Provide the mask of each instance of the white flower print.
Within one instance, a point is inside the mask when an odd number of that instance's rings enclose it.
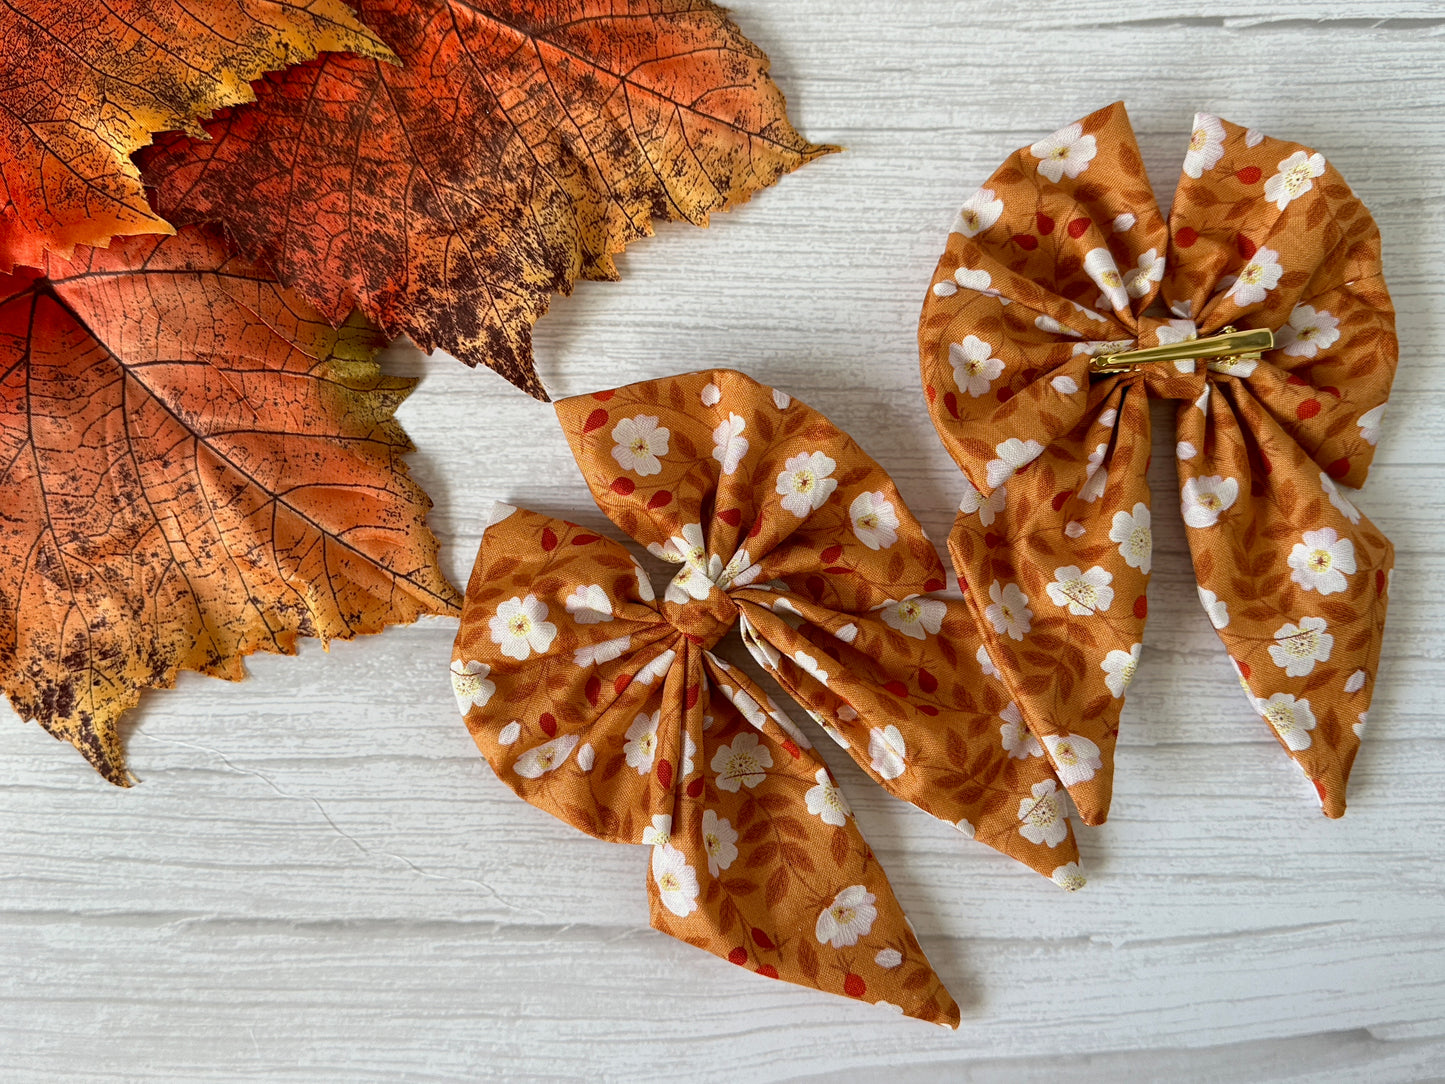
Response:
[[[669,450],[670,429],[658,425],[659,417],[646,415],[621,420],[612,431],[612,439],[616,442],[611,452],[614,458],[624,470],[629,470],[641,476],[651,476],[661,472],[660,457],[667,454]]]
[[[877,966],[886,970],[895,968],[902,963],[903,957],[898,950],[891,948],[886,948],[879,951],[875,956],[874,961]]]
[[[686,605],[690,601],[707,599],[716,583],[697,565],[686,564],[677,572],[669,583],[664,594],[665,601],[679,605]]]
[[[775,388],[771,392],[771,396],[777,409],[782,410],[786,410],[790,405],[792,400],[790,394]]]
[[[1071,520],[1064,526],[1064,532],[1065,536],[1071,539],[1076,539],[1083,536],[1086,532],[1086,529],[1080,521],[1075,520]]]
[[[888,626],[911,638],[925,640],[929,634],[937,635],[947,611],[947,604],[940,600],[911,596],[901,601],[887,600],[880,609],[880,615]]]
[[[499,731],[497,740],[501,746],[509,746],[515,743],[520,736],[521,730],[519,721],[513,720],[506,725]]]
[[[999,635],[1005,634],[1015,640],[1022,640],[1031,628],[1032,611],[1028,605],[1029,600],[1015,583],[1002,584],[994,580],[989,589],[990,604],[985,611],[985,615]]]
[[[556,636],[556,625],[546,620],[550,609],[534,595],[528,594],[525,598],[515,597],[500,604],[496,614],[489,621],[491,640],[499,646],[502,654],[517,660],[526,660],[533,651],[541,654],[546,652]]]
[[[1257,361],[1247,357],[1225,357],[1210,360],[1207,364],[1209,371],[1242,379],[1253,374],[1258,365]]]
[[[1105,674],[1106,684],[1114,698],[1120,698],[1134,678],[1142,651],[1142,643],[1135,643],[1128,652],[1121,650],[1112,650],[1107,653],[1100,665]]]
[[[652,768],[659,743],[658,732],[660,709],[650,714],[640,712],[626,731],[626,741],[624,748],[626,763],[635,769],[639,775],[646,775]]]
[[[580,769],[585,772],[591,771],[595,763],[595,748],[589,743],[584,743],[577,751],[576,761]]]
[[[1351,694],[1357,692],[1363,687],[1367,679],[1367,674],[1365,670],[1361,669],[1357,669],[1351,675],[1344,685],[1344,692]]]
[[[776,492],[783,497],[782,507],[802,520],[824,505],[837,487],[837,480],[830,477],[836,466],[835,461],[822,452],[798,453],[787,460],[776,481]]]
[[[1353,544],[1349,538],[1341,538],[1333,528],[1324,528],[1317,531],[1305,531],[1301,542],[1294,545],[1288,559],[1292,580],[1305,590],[1317,590],[1322,596],[1346,590],[1346,575],[1357,572]]]
[[[1160,282],[1165,274],[1166,262],[1164,257],[1159,255],[1156,249],[1151,248],[1138,257],[1137,266],[1124,272],[1124,282],[1126,291],[1131,298],[1142,298],[1149,292],[1153,284]]]
[[[965,818],[961,818],[952,824],[955,829],[967,838],[971,839],[975,838],[976,832],[975,826]]]
[[[1107,304],[1118,310],[1127,310],[1129,306],[1129,294],[1122,276],[1109,249],[1102,246],[1089,251],[1084,258],[1083,269],[1101,290]],[[1161,278],[1163,272],[1161,266],[1160,272]]]
[[[874,771],[884,779],[893,779],[903,774],[906,769],[906,744],[901,732],[892,724],[882,728],[870,728],[869,748],[870,764]]]
[[[819,914],[815,927],[815,937],[820,944],[828,944],[835,948],[850,947],[870,932],[877,917],[876,897],[860,884],[847,887],[837,894],[833,902]]]
[[[1034,736],[1025,723],[1016,702],[1012,701],[998,714],[1004,722],[1000,729],[1002,745],[1010,758],[1024,760],[1030,757],[1043,756],[1044,750],[1038,739]]]
[[[950,229],[950,233],[958,233],[970,238],[975,236],[992,226],[1000,217],[1004,208],[1002,200],[996,199],[993,190],[981,187],[965,201]]]
[[[1265,134],[1254,128],[1249,128],[1245,134],[1245,142],[1247,147],[1251,149],[1261,143],[1265,137]]]
[[[958,509],[966,514],[978,513],[981,526],[989,526],[994,522],[998,513],[1004,509],[1006,502],[1006,485],[1000,484],[985,498],[966,476],[962,480],[964,488]]]
[[[721,391],[715,383],[710,382],[701,390],[700,397],[700,401],[706,407],[711,407],[716,405],[721,399]]]
[[[999,672],[993,663],[989,655],[985,646],[980,645],[976,653],[976,659],[984,676],[997,677]]]
[[[548,741],[521,754],[513,765],[517,774],[526,778],[536,778],[561,766],[567,759],[579,742],[577,735],[562,735]]]
[[[852,644],[856,639],[859,631],[854,623],[849,622],[836,630],[833,634],[835,638],[845,643]]]
[[[1068,828],[1066,815],[1057,796],[1058,787],[1055,780],[1049,779],[1032,785],[1032,797],[1021,799],[1017,815],[1020,822],[1019,832],[1031,842],[1054,848],[1068,837]]]
[[[1155,334],[1158,345],[1171,345],[1187,341],[1194,341],[1197,337],[1197,327],[1193,321],[1188,319],[1170,319],[1155,328]],[[1189,361],[1186,369],[1183,362],[1176,362],[1176,369],[1186,373],[1194,371],[1193,361]]]
[[[1238,497],[1239,485],[1236,479],[1214,475],[1188,479],[1181,488],[1181,505],[1183,519],[1188,526],[1201,529],[1213,526],[1218,522],[1221,514],[1233,506]]]
[[[722,745],[715,752],[710,766],[716,777],[716,784],[720,789],[735,793],[743,786],[754,788],[766,779],[766,770],[774,765],[768,748],[759,746],[759,740],[755,734],[744,732],[736,735],[730,745]]]
[[[1073,892],[1085,887],[1087,882],[1084,873],[1077,862],[1070,862],[1053,870],[1051,877],[1055,884],[1067,891]]]
[[[1139,501],[1134,506],[1132,513],[1121,511],[1114,515],[1109,536],[1110,540],[1119,544],[1119,552],[1128,566],[1137,568],[1144,574],[1150,573],[1152,558],[1152,534],[1150,509]]]
[[[1046,586],[1046,592],[1055,605],[1066,608],[1076,617],[1107,611],[1112,603],[1114,592],[1111,585],[1113,575],[1100,566],[1093,566],[1086,572],[1075,566],[1064,566],[1054,570],[1055,579]]]
[[[702,829],[704,849],[708,857],[709,874],[716,878],[721,871],[727,870],[738,855],[736,844],[739,835],[727,819],[718,817],[715,811],[710,809],[704,811],[702,818]]]
[[[669,649],[663,652],[636,673],[633,680],[644,685],[651,685],[653,681],[666,674],[676,656],[675,650]]]
[[[464,662],[459,659],[450,663],[450,679],[456,702],[460,712],[464,717],[472,707],[484,707],[495,692],[495,684],[487,679],[491,668],[486,664],[475,660]]]
[[[1092,779],[1101,766],[1101,755],[1098,746],[1088,738],[1078,735],[1064,734],[1060,735],[1045,735],[1041,738],[1053,762],[1059,779],[1066,788]]]
[[[995,452],[998,458],[988,461],[986,469],[986,480],[991,490],[1002,484],[1018,470],[1029,464],[1043,452],[1043,445],[1031,439],[1027,441],[1012,437],[996,445]]]
[[[826,686],[828,682],[828,672],[822,669],[814,657],[802,651],[796,651],[792,657],[796,665],[807,673],[820,683]]]
[[[1196,587],[1201,604],[1214,628],[1222,629],[1228,626],[1230,619],[1226,603],[1217,597],[1213,591],[1200,587]]]
[[[583,669],[618,658],[631,647],[630,635],[623,636],[580,647],[574,650],[574,665]]]
[[[1328,474],[1321,472],[1319,476],[1321,485],[1332,506],[1348,519],[1353,524],[1357,524],[1361,518],[1361,514],[1357,507],[1349,500]]]
[[[850,704],[844,704],[837,708],[836,715],[841,722],[849,722],[856,721],[858,717],[856,710]]]
[[[1005,365],[999,358],[992,356],[992,348],[990,344],[969,333],[962,343],[951,343],[949,349],[949,357],[957,386],[974,398],[988,393],[992,382],[1002,374]]]
[[[1312,358],[1322,349],[1328,348],[1339,339],[1338,319],[1327,311],[1302,304],[1294,308],[1287,323],[1276,333],[1275,346],[1290,356]]]
[[[897,541],[899,522],[895,507],[882,490],[860,493],[851,503],[849,511],[854,535],[871,550],[883,549],[891,546]]]
[[[991,275],[987,271],[980,269],[968,269],[961,267],[954,272],[954,279],[958,286],[992,297],[1001,297],[1000,291],[992,287]]]
[[[1237,305],[1243,307],[1263,301],[1269,292],[1277,286],[1284,270],[1278,262],[1279,252],[1261,246],[1239,274],[1226,293]]]
[[[1137,221],[1136,216],[1131,213],[1125,212],[1115,217],[1110,225],[1113,232],[1120,233],[1126,232],[1134,227]]]
[[[694,767],[694,757],[697,752],[697,745],[691,734],[684,733],[684,753],[681,777],[685,778],[692,774]]]
[[[696,874],[681,851],[668,844],[654,847],[651,866],[654,881],[657,886],[660,900],[667,909],[679,917],[686,917],[696,910],[699,886]]]
[[[1097,421],[1100,426],[1108,428],[1113,426],[1117,418],[1117,409],[1111,408],[1100,413],[1098,417]]]
[[[1041,314],[1035,318],[1035,326],[1040,330],[1050,334],[1060,334],[1076,338],[1082,338],[1082,333],[1064,325],[1056,319],[1046,314]]]
[[[1212,169],[1222,157],[1225,131],[1218,117],[1203,112],[1195,115],[1194,126],[1182,167],[1185,174],[1194,179],[1199,179],[1204,171]]]
[[[1317,152],[1310,154],[1300,149],[1278,164],[1278,172],[1265,183],[1264,191],[1265,199],[1274,203],[1279,210],[1284,210],[1290,202],[1313,189],[1313,179],[1324,174],[1326,165],[1324,157]]]
[[[640,842],[645,845],[661,846],[670,844],[672,825],[672,816],[665,814],[654,814],[651,819],[651,825],[643,829]]]
[[[1108,471],[1102,464],[1109,445],[1105,443],[1099,443],[1089,455],[1085,470],[1085,482],[1079,489],[1077,497],[1086,503],[1092,503],[1104,494],[1107,485]]]
[[[1362,740],[1366,729],[1368,712],[1358,713],[1358,721],[1352,724],[1352,730],[1358,740]]]
[[[1180,440],[1176,445],[1176,456],[1181,460],[1189,460],[1193,458],[1198,454],[1198,450],[1193,443],[1185,440]]]
[[[608,622],[614,619],[611,602],[604,588],[600,584],[579,585],[565,600],[564,607],[577,624],[586,625]]]
[[[1381,434],[1381,427],[1387,404],[1382,404],[1361,414],[1357,421],[1361,439],[1373,447],[1377,444]]]
[[[841,827],[852,812],[848,803],[829,775],[828,770],[820,767],[815,774],[816,785],[810,788],[805,794],[805,802],[808,812],[819,817],[824,824]]]
[[[1071,377],[1064,375],[1053,377],[1050,383],[1051,387],[1056,391],[1063,395],[1074,395],[1079,389],[1077,382]]]
[[[957,293],[958,287],[951,281],[944,280],[938,282],[933,285],[932,290],[935,295],[941,297],[946,297],[951,296]]]
[[[749,441],[741,435],[746,427],[745,419],[734,413],[730,413],[727,419],[719,424],[712,432],[714,446],[711,456],[720,463],[723,475],[733,475],[749,448]]]
[[[651,602],[655,600],[655,593],[647,573],[640,565],[634,562],[633,567],[638,589],[638,596],[642,601]]]
[[[1094,135],[1083,135],[1081,124],[1076,122],[1058,130],[1029,148],[1032,155],[1039,160],[1038,171],[1052,183],[1059,183],[1063,177],[1076,178],[1085,172],[1098,151]]]
[[[1327,661],[1331,654],[1334,638],[1327,630],[1327,623],[1324,618],[1306,616],[1301,618],[1298,625],[1287,622],[1274,633],[1275,642],[1269,646],[1268,651],[1275,664],[1284,669],[1287,677],[1301,677],[1309,674],[1317,662]]]
[[[1290,750],[1299,751],[1309,748],[1313,742],[1309,732],[1317,726],[1308,699],[1297,699],[1289,693],[1277,693],[1266,699],[1256,697],[1255,704],[1256,710],[1273,728],[1281,740]]]

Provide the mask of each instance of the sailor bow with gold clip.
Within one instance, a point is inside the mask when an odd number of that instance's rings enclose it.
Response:
[[[804,734],[748,675],[711,650],[734,625],[757,662],[884,788],[1072,889],[1082,884],[1065,795],[993,672],[966,603],[932,597],[945,586],[943,564],[886,473],[822,414],[735,371],[713,370],[562,400],[555,409],[597,504],[616,525],[677,571],[659,601],[646,573],[621,544],[570,523],[500,504],[485,532],[467,593],[452,662],[452,683],[469,729],[498,776],[526,800],[601,840],[653,845],[649,889],[653,927],[765,975],[891,1006],[926,1020],[956,1026],[960,1011],[929,965],[880,867],[854,823],[848,802]]]
[[[993,660],[1088,824],[1103,822],[1111,801],[1113,753],[1124,692],[1140,659],[1153,534],[1145,471],[1150,449],[1149,396],[1175,400],[1180,499],[1202,605],[1234,662],[1250,702],[1315,785],[1325,815],[1339,817],[1371,696],[1384,624],[1393,547],[1340,488],[1364,483],[1398,356],[1393,311],[1381,272],[1379,232],[1366,209],[1321,154],[1203,114],[1197,117],[1167,225],[1155,203],[1125,110],[1118,102],[1016,153],[967,201],[953,228],[924,304],[919,333],[922,377],[934,426],[967,478],[949,549]],[[1079,766],[1080,749],[1096,760]]]

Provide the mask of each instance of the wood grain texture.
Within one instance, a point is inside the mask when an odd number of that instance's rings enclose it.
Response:
[[[1322,150],[1377,216],[1398,317],[1402,361],[1372,480],[1358,502],[1396,543],[1398,567],[1378,693],[1343,821],[1325,821],[1307,784],[1246,704],[1192,591],[1181,523],[1169,512],[1170,428],[1156,412],[1156,556],[1144,661],[1123,713],[1114,812],[1082,841],[1092,883],[1074,896],[878,792],[829,745],[824,750],[932,959],[965,1010],[956,1035],[757,978],[647,930],[644,851],[593,842],[518,801],[489,774],[457,717],[445,674],[455,623],[438,619],[295,658],[255,658],[243,686],[183,675],[175,692],[143,698],[128,735],[137,788],[121,793],[36,727],[1,718],[0,1052],[13,1079],[276,1080],[666,1079],[995,1080],[1426,1080],[1445,1062],[1445,730],[1441,730],[1440,537],[1445,527],[1445,406],[1432,372],[1445,336],[1445,217],[1439,202],[1445,98],[1445,20],[1437,2],[1123,2],[1105,10],[1073,0],[951,4],[738,0],[733,16],[767,53],[801,131],[848,146],[697,234],[671,226],[621,257],[622,283],[582,286],[537,327],[538,372],[558,396],[713,364],[734,365],[819,407],[885,466],[936,541],[950,527],[959,476],[931,431],[918,388],[914,334],[922,293],[958,203],[1012,150],[1117,97],[1126,98],[1156,190],[1171,192],[1194,110],[1202,108]],[[493,498],[604,527],[548,409],[484,374],[397,347],[388,371],[425,378],[399,416],[418,446],[411,469],[432,495],[445,568],[462,581]]]

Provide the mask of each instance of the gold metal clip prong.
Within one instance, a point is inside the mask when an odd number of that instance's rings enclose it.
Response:
[[[1212,336],[1148,348],[1096,355],[1090,361],[1091,372],[1105,374],[1131,371],[1143,364],[1203,359],[1240,361],[1245,360],[1259,360],[1261,352],[1274,348],[1274,335],[1270,329],[1252,329],[1241,331],[1227,326],[1221,333]]]

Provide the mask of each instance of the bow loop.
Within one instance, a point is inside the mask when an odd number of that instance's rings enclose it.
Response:
[[[1155,205],[1123,109],[1116,103],[1014,155],[970,201],[941,258],[920,322],[920,361],[931,417],[967,478],[949,549],[985,640],[1020,708],[1091,824],[1108,813],[1112,753],[1124,692],[1140,661],[1153,530],[1144,470],[1150,454],[1148,396],[1175,400],[1181,507],[1205,610],[1241,671],[1252,704],[1315,783],[1326,814],[1339,816],[1358,737],[1349,713],[1363,720],[1378,652],[1392,551],[1336,483],[1361,484],[1368,469],[1396,360],[1393,313],[1380,271],[1378,230],[1363,206],[1321,154],[1202,114],[1196,118],[1167,230]],[[1099,750],[1102,767],[1084,781],[1069,767],[1083,739]],[[1078,208],[1078,220],[1055,239],[1056,213],[1066,202]]]

